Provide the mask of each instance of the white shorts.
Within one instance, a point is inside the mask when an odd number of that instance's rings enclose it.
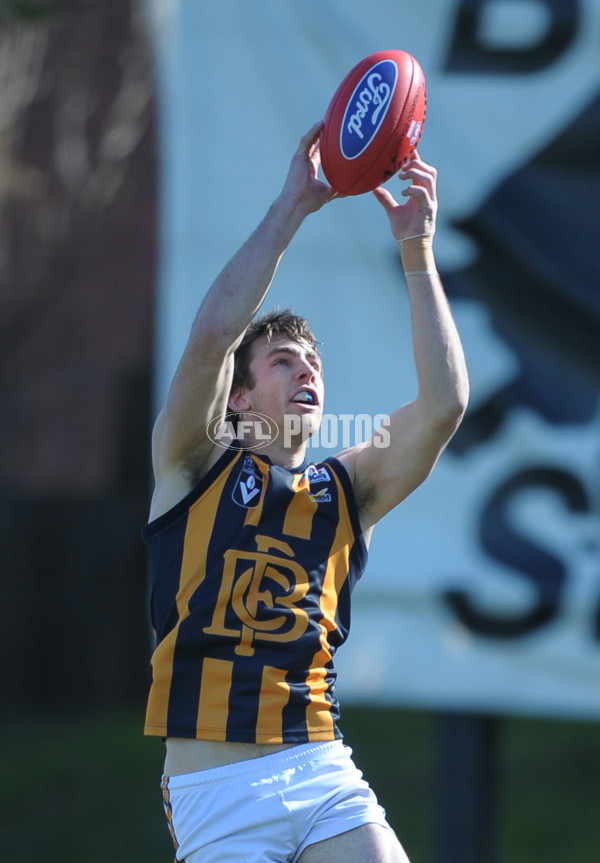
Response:
[[[162,785],[164,805],[176,851],[176,860],[190,863],[293,863],[307,846],[369,823],[377,823],[389,829],[384,810],[352,761],[350,749],[339,741],[301,745],[269,755],[199,772],[163,778]]]

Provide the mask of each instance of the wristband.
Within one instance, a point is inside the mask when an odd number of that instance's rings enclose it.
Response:
[[[414,274],[425,274],[429,275],[437,272],[433,250],[432,246],[433,242],[433,234],[425,235],[426,234],[407,237],[399,241],[400,252],[405,275]]]

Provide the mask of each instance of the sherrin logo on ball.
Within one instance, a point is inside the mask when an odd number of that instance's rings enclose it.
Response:
[[[390,50],[371,54],[353,67],[340,84],[327,108],[320,138],[321,162],[326,179],[339,195],[355,195],[370,191],[388,180],[411,158],[420,139],[425,118],[427,104],[425,78],[421,67],[413,56],[402,50]]]
[[[344,158],[353,159],[359,156],[367,147],[377,132],[384,120],[393,95],[398,77],[397,64],[388,59],[378,63],[364,75],[349,100],[341,126],[340,135],[340,149]]]

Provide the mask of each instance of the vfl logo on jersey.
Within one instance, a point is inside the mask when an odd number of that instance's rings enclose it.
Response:
[[[364,152],[378,132],[386,116],[398,78],[398,68],[393,60],[382,60],[367,71],[358,84],[349,100],[340,129],[340,148],[344,157],[349,160],[355,159]]]
[[[310,483],[328,482],[331,481],[331,476],[327,468],[323,466],[319,468],[312,464],[307,468],[307,476]]]
[[[332,498],[331,494],[328,491],[328,486],[319,491],[314,493],[309,492],[308,496],[310,500],[314,503],[326,503],[331,502]]]
[[[257,469],[251,457],[245,455],[243,464],[232,494],[232,499],[236,504],[245,508],[251,508],[256,506],[261,498],[264,482],[263,476]]]
[[[211,625],[203,630],[206,634],[237,639],[235,651],[238,655],[251,656],[255,653],[254,641],[287,642],[300,638],[306,631],[309,620],[307,612],[298,605],[308,593],[309,580],[305,569],[293,559],[294,553],[291,547],[286,543],[264,535],[256,535],[257,552],[229,549],[224,556],[225,561],[222,581]]]

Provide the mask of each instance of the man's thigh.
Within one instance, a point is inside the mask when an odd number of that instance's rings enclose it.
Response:
[[[348,863],[348,861],[361,861],[361,863],[409,863],[408,858],[393,831],[377,824],[366,824],[307,847],[298,859],[298,863]]]

